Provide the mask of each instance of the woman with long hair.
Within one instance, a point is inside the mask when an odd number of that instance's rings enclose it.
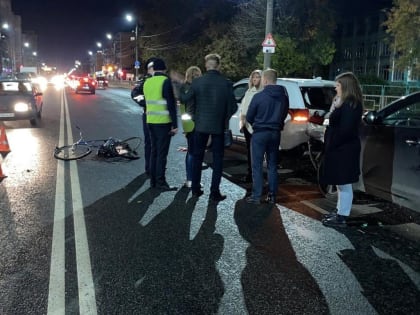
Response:
[[[325,216],[321,222],[326,226],[346,226],[346,220],[350,214],[353,201],[353,190],[352,183],[359,181],[360,169],[360,156],[361,150],[360,131],[360,127],[363,110],[363,100],[361,88],[357,78],[352,72],[347,72],[339,75],[335,78],[337,97],[338,102],[334,104],[334,108],[329,117],[329,124],[326,130],[324,138],[325,147],[324,166],[321,171],[320,181],[324,184],[337,185],[338,198],[336,212]]]

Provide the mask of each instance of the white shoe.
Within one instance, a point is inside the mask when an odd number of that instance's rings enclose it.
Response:
[[[187,188],[191,188],[192,184],[192,181],[188,181],[188,179],[184,184],[183,186]]]

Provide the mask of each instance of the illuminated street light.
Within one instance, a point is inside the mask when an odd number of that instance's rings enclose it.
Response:
[[[127,21],[132,22],[135,20],[135,64],[134,62],[135,70],[135,80],[138,80],[138,71],[139,67],[138,54],[138,32],[139,30],[138,25],[138,21],[134,19],[134,18],[131,14],[127,14],[126,17]]]

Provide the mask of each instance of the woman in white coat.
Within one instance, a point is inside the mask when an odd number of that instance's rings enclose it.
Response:
[[[248,89],[245,94],[242,100],[240,107],[240,114],[239,127],[241,132],[244,133],[247,149],[247,164],[248,162],[247,175],[243,179],[244,182],[252,182],[252,170],[250,153],[251,151],[250,147],[252,132],[252,128],[250,124],[246,120],[246,116],[248,109],[250,103],[254,95],[259,92],[262,88],[261,80],[262,72],[261,70],[253,70],[250,75],[248,85]]]

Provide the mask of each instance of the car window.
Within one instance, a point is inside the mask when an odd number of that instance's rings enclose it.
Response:
[[[405,107],[401,108],[394,112],[386,116],[382,119],[382,123],[386,125],[392,125],[410,127],[420,128],[420,102],[415,102]]]
[[[31,82],[23,82],[9,81],[7,82],[1,82],[1,89],[2,91],[10,93],[21,92],[27,93],[32,92]]]
[[[306,107],[310,109],[319,109],[328,111],[331,107],[332,101],[336,93],[334,87],[308,87],[304,86],[300,88]]]
[[[247,91],[248,87],[248,83],[242,83],[244,84],[239,84],[234,87],[233,90],[234,95],[237,102],[240,102],[244,96],[246,91]]]

